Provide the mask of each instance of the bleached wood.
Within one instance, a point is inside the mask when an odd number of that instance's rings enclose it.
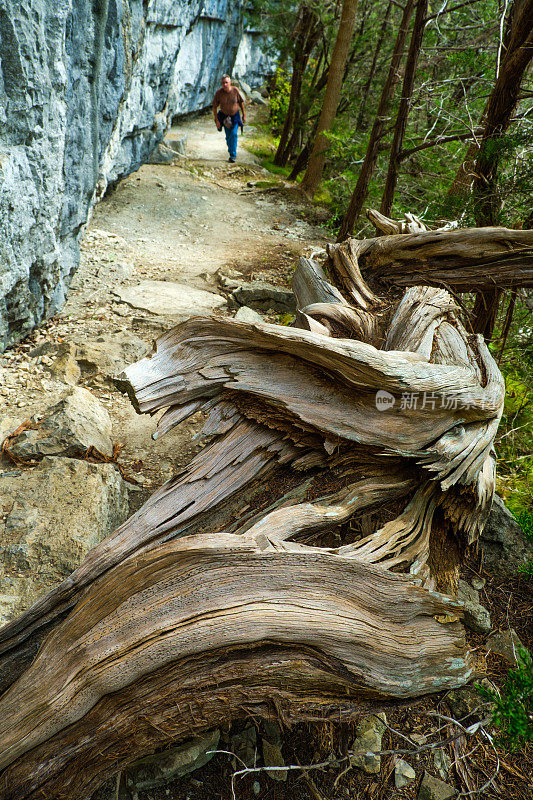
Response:
[[[407,289],[393,308],[367,286],[366,277],[377,287],[386,264],[392,264],[391,286],[412,251],[434,276],[433,264],[461,276],[479,274],[493,258],[505,264],[509,249],[524,253],[525,231],[499,241],[494,232],[483,233],[490,259],[476,253],[472,231],[410,234],[346,243],[330,250],[330,278],[314,260],[301,260],[294,279],[299,328],[201,317],[191,319],[159,338],[154,354],[127,368],[124,378],[136,409],[144,414],[164,410],[156,432],[160,436],[199,410],[207,414],[203,434],[209,443],[180,474],[160,488],[132,518],[91,552],[77,571],[0,633],[0,687],[10,686],[0,698],[0,796],[6,800],[89,796],[108,775],[158,747],[247,713],[297,720],[356,713],[383,698],[398,700],[466,683],[473,671],[460,624],[463,604],[434,590],[444,584],[453,591],[460,551],[477,539],[490,509],[495,483],[494,438],[503,406],[503,377],[482,339],[467,333],[452,295],[427,279]],[[353,521],[367,534],[333,548],[306,542]],[[260,487],[272,494],[261,501]]]

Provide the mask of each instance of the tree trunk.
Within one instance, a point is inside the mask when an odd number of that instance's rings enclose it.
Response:
[[[306,172],[301,184],[302,190],[313,196],[322,177],[328,141],[325,132],[329,131],[335,116],[340,96],[344,72],[349,53],[351,40],[355,25],[357,9],[357,0],[343,0],[341,18],[329,68],[328,77],[322,108],[317,128],[317,134]]]
[[[315,12],[304,3],[301,7],[295,33],[295,44],[293,58],[293,65],[291,81],[291,89],[287,113],[276,153],[274,157],[274,163],[279,166],[285,166],[288,156],[286,152],[287,146],[295,121],[299,116],[299,106],[301,102],[301,94],[304,75],[310,56],[318,38],[319,32],[318,20]]]
[[[363,122],[366,109],[366,105],[376,70],[379,57],[381,53],[382,46],[389,23],[389,19],[393,5],[391,0],[389,0],[380,30],[379,36],[374,51],[373,58],[367,79],[362,90],[362,99],[355,126],[356,130],[360,129]]]
[[[488,100],[484,116],[484,129],[480,139],[474,170],[473,188],[475,217],[478,225],[495,225],[498,217],[497,178],[499,155],[498,142],[509,127],[512,115],[517,106],[521,84],[526,70],[533,57],[533,0],[515,0],[510,10],[506,35],[503,41],[502,56],[494,86]],[[495,288],[477,295],[474,313],[474,330],[483,334],[487,340],[491,339],[498,312],[501,290]]]
[[[532,285],[533,232],[488,229],[387,236],[330,247],[329,280],[321,266],[303,258],[294,276],[298,328],[196,316],[161,336],[152,355],[127,368],[122,380],[140,414],[166,409],[156,425],[160,435],[201,409],[207,414],[203,433],[212,440],[183,472],[161,487],[132,518],[94,549],[73,574],[0,632],[0,656],[4,693],[0,698],[0,792],[2,800],[87,799],[105,779],[150,752],[226,721],[251,714],[287,720],[348,718],[420,695],[462,685],[473,676],[461,622],[464,606],[451,596],[463,550],[477,539],[490,509],[495,480],[493,443],[504,402],[503,378],[483,341],[464,330],[453,297],[442,287],[411,285],[398,300],[391,319],[390,292],[383,299],[364,282],[363,273],[379,287],[406,286],[406,260],[428,284],[440,273],[460,286],[481,281],[488,271],[515,285]],[[327,541],[333,530],[341,540]]]
[[[508,128],[519,98],[521,83],[527,68],[533,58],[533,0],[515,0],[510,10],[506,34],[503,41],[502,55],[494,86],[488,99],[484,117],[484,129],[479,142],[479,149],[474,170],[473,190],[475,203],[476,223],[480,226],[496,224],[497,212],[496,187],[499,155],[497,143]]]
[[[405,68],[402,93],[395,125],[393,139],[390,151],[389,165],[380,210],[382,214],[389,216],[391,212],[397,180],[399,158],[402,147],[413,90],[417,64],[421,48],[428,6],[428,0],[417,0],[414,24]]]
[[[382,90],[380,101],[370,136],[364,160],[347,211],[340,228],[337,241],[343,241],[349,237],[360,214],[367,196],[369,183],[376,165],[379,151],[379,144],[384,134],[387,113],[397,83],[399,79],[399,69],[407,36],[408,28],[414,5],[414,0],[406,0],[402,17],[395,44],[388,75]]]

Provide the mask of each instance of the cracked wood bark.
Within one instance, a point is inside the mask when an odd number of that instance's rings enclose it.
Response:
[[[330,248],[330,277],[311,260],[302,260],[293,281],[303,329],[196,317],[162,336],[153,355],[126,369],[132,400],[142,414],[166,409],[157,426],[161,434],[200,409],[207,413],[204,434],[213,440],[182,473],[159,489],[140,511],[90,553],[79,569],[0,633],[0,664],[7,689],[0,699],[0,794],[4,799],[87,797],[110,775],[157,748],[246,713],[302,719],[351,715],[385,700],[395,702],[466,682],[473,672],[461,625],[462,604],[438,590],[452,588],[461,551],[477,538],[490,508],[495,483],[493,441],[503,405],[503,379],[482,338],[466,334],[453,299],[442,287],[410,286],[390,313],[390,302],[366,286],[358,260],[378,242],[392,261],[409,247],[410,234]],[[461,271],[461,251],[451,231],[435,240],[430,264],[441,255]],[[270,484],[270,496],[249,510],[249,489]],[[337,530],[336,545],[318,546],[323,537]],[[466,261],[472,274],[473,244],[467,235]],[[362,534],[355,537],[350,526],[363,518]]]

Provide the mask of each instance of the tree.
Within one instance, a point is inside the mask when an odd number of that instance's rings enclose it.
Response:
[[[414,5],[414,0],[406,0],[396,39],[387,77],[383,86],[379,103],[370,135],[364,160],[347,210],[342,222],[337,240],[342,241],[349,237],[360,214],[367,196],[368,186],[377,161],[380,143],[385,131],[387,112],[393,96],[394,90],[399,79],[399,69],[407,36],[408,28]]]
[[[299,8],[296,23],[291,38],[293,42],[291,88],[287,112],[274,160],[275,165],[285,165],[288,157],[287,145],[295,122],[299,117],[299,106],[301,102],[301,97],[304,74],[312,52],[319,38],[321,26],[319,18],[315,11],[309,4],[304,2]]]
[[[342,86],[342,82],[356,20],[358,0],[343,0],[341,16],[331,60],[321,113],[319,119],[316,137],[305,175],[301,184],[302,190],[313,196],[318,186],[323,172],[328,141],[326,134],[330,129],[336,113]]]
[[[533,0],[514,0],[509,12],[506,29],[497,63],[495,82],[487,103],[483,118],[483,131],[479,140],[477,158],[475,163],[473,181],[476,221],[478,225],[497,225],[497,204],[496,187],[499,156],[499,142],[508,128],[518,103],[522,81],[527,68],[533,59]]]
[[[428,0],[417,0],[413,29],[405,67],[401,98],[396,120],[390,154],[389,165],[380,210],[386,216],[390,216],[397,180],[399,159],[406,127],[408,114],[413,92],[416,69],[422,43],[423,34],[426,23]]]

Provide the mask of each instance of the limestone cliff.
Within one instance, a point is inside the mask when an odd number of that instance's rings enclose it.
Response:
[[[28,333],[38,322],[60,308],[79,261],[78,239],[94,202],[103,194],[109,182],[119,179],[144,163],[165,132],[173,116],[207,106],[223,72],[232,70],[239,52],[239,75],[256,84],[265,63],[257,36],[244,30],[245,0],[56,0],[0,0],[0,351]]]

